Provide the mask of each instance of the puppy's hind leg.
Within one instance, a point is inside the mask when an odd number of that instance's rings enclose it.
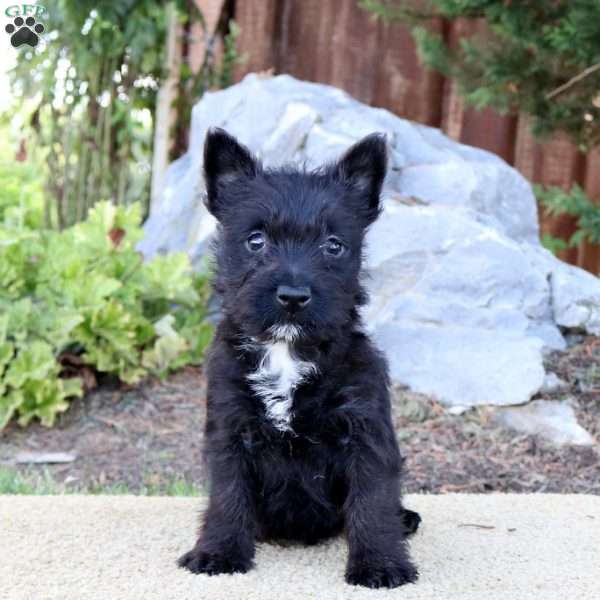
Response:
[[[400,512],[405,532],[405,535],[410,535],[414,534],[417,530],[422,520],[421,516],[416,512],[402,507]]]

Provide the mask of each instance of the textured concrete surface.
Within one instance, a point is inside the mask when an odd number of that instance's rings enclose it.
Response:
[[[0,598],[10,600],[159,600],[226,599],[286,600],[291,598],[325,600],[400,598],[426,600],[474,599],[481,600],[577,599],[594,600],[600,599],[600,497],[565,495],[447,495],[439,496],[408,496],[406,505],[422,513],[424,526],[412,541],[412,552],[422,574],[418,583],[389,591],[374,591],[348,586],[342,581],[347,548],[343,539],[313,548],[262,546],[258,549],[255,569],[244,575],[210,577],[193,575],[176,568],[175,559],[193,544],[202,499],[111,496],[0,496]]]

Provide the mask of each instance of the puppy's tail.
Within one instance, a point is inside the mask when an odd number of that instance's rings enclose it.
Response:
[[[417,530],[422,520],[419,514],[416,512],[402,507],[400,510],[402,518],[403,525],[405,530],[405,535],[410,535],[414,534]]]

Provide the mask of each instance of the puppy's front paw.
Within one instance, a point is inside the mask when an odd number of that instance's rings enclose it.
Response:
[[[376,563],[355,563],[348,566],[346,573],[346,582],[352,585],[359,585],[370,588],[394,588],[409,583],[414,583],[418,577],[418,572],[415,566],[407,561],[394,564],[379,565]]]
[[[237,553],[233,554],[229,554],[225,552],[213,553],[207,552],[199,548],[194,549],[181,556],[177,562],[179,567],[187,569],[193,573],[198,574],[202,573],[210,575],[241,573],[247,572],[252,566],[252,560],[241,556]]]

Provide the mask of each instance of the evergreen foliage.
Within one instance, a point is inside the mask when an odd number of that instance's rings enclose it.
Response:
[[[480,108],[490,106],[502,112],[523,111],[533,116],[533,132],[542,137],[557,131],[565,131],[583,151],[600,143],[600,1],[591,0],[361,0],[361,5],[383,20],[403,22],[410,27],[422,59],[426,65],[457,81],[463,95],[470,104]],[[479,20],[487,25],[485,33],[463,38],[452,48],[440,34],[433,33],[428,25],[433,18],[440,18],[452,21],[460,17]]]

